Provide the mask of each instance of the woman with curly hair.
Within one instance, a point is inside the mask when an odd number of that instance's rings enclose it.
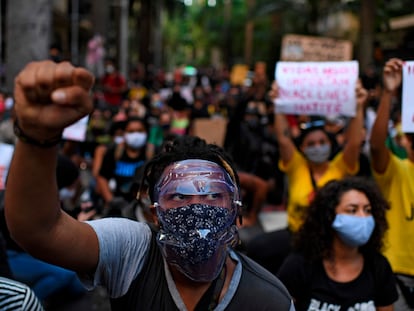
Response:
[[[398,298],[394,277],[389,263],[385,257],[380,253],[383,247],[383,237],[388,227],[385,217],[385,213],[389,208],[388,204],[382,196],[377,187],[372,181],[359,177],[348,177],[341,180],[330,181],[325,186],[318,190],[309,208],[303,225],[295,237],[294,243],[295,251],[286,258],[278,273],[279,277],[286,286],[294,299],[297,310],[377,310],[385,311],[393,310],[393,304]]]

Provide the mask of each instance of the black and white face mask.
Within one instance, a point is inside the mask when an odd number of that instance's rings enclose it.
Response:
[[[157,209],[157,212],[161,227],[157,237],[157,241],[167,262],[175,267],[187,277],[192,280],[202,282],[208,282],[214,280],[220,272],[226,259],[228,247],[234,245],[238,241],[237,229],[234,223],[234,218],[229,209],[205,204],[191,204],[186,206],[164,210]]]

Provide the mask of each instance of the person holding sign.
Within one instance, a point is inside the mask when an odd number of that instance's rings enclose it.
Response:
[[[402,60],[393,58],[385,64],[383,71],[383,90],[372,131],[370,142],[373,175],[385,197],[391,204],[391,209],[386,213],[390,228],[387,237],[387,248],[384,253],[390,262],[393,270],[396,274],[400,295],[399,299],[395,305],[395,310],[413,310],[414,306],[414,209],[414,133],[405,133],[402,140],[402,144],[407,152],[408,159],[400,159],[389,150],[385,144],[387,137],[392,99],[401,86],[403,69],[407,69]],[[412,88],[412,86],[403,84],[403,88]]]
[[[359,156],[362,137],[364,105],[368,96],[367,92],[358,81],[355,93],[357,104],[355,116],[350,120],[346,134],[347,138],[342,150],[330,161],[332,143],[324,128],[323,119],[301,125],[301,131],[297,146],[291,136],[285,114],[278,113],[276,105],[275,122],[275,130],[280,152],[279,168],[286,173],[288,181],[288,193],[287,212],[288,226],[284,229],[266,233],[252,240],[247,247],[248,255],[272,272],[276,274],[281,264],[290,251],[291,235],[299,230],[303,222],[304,216],[316,190],[331,180],[340,179],[347,175],[355,175],[359,169]],[[275,100],[278,96],[278,86],[276,80],[272,86],[269,96]]]

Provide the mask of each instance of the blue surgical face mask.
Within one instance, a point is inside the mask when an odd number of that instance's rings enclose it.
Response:
[[[190,204],[182,207],[163,209],[156,205],[157,214],[160,222],[160,230],[157,237],[157,241],[167,262],[175,267],[188,278],[194,281],[201,282],[209,282],[215,279],[219,274],[224,264],[227,254],[227,248],[232,245],[235,245],[238,239],[237,229],[234,223],[235,216],[232,210],[227,208],[213,206],[206,204]]]
[[[303,151],[305,155],[308,160],[314,163],[319,164],[323,163],[328,160],[331,152],[331,148],[330,144],[321,144],[323,145],[318,145],[307,147]]]
[[[371,236],[375,226],[375,222],[373,216],[362,217],[344,214],[337,214],[333,223],[332,222],[332,227],[337,233],[341,240],[346,244],[353,247],[358,247],[363,245],[367,243]]]

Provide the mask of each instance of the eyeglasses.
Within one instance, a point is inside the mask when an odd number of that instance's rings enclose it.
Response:
[[[317,128],[326,126],[325,125],[325,121],[323,120],[316,120],[314,121],[302,123],[299,126],[301,130],[307,130],[313,128]]]

